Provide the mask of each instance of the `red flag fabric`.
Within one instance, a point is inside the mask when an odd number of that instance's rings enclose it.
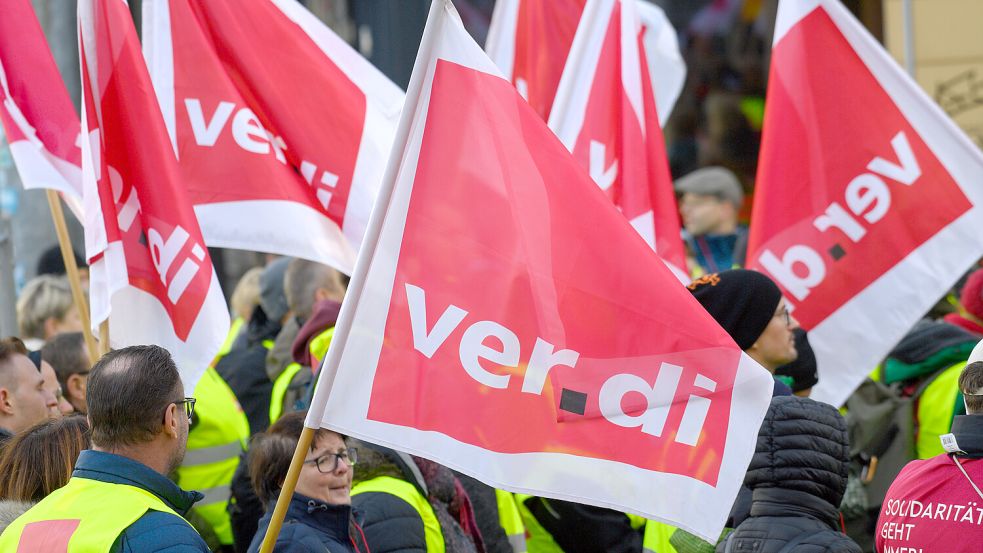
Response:
[[[78,9],[83,91],[83,171],[86,251],[90,261],[90,292],[93,327],[109,317],[112,347],[152,343],[167,348],[176,359],[186,390],[191,390],[218,350],[229,329],[229,314],[190,202],[181,185],[177,162],[153,91],[127,4],[116,0],[80,0]]]
[[[13,158],[25,189],[50,188],[64,193],[70,207],[78,214],[82,194],[81,175],[80,123],[29,0],[10,0],[4,3],[3,15],[0,19],[0,120]]]
[[[983,171],[983,156],[839,2],[823,0],[782,1],[778,14],[749,246],[749,266],[768,273],[782,288],[796,319],[807,329],[819,364],[819,382],[812,396],[839,405],[909,329],[983,253],[983,234],[979,233],[977,208],[983,196],[978,180]]]
[[[641,45],[641,24],[637,14],[635,0],[588,0],[558,91],[549,122],[553,130],[644,239],[674,270],[682,281],[688,282],[678,211],[663,138],[658,119],[645,50]]]
[[[379,202],[356,268],[307,422],[427,457],[502,488],[615,508],[670,522],[712,540],[719,534],[744,475],[772,389],[771,376],[742,352],[638,237],[628,223],[466,32],[449,1],[433,2]]]
[[[312,259],[350,273],[377,190],[404,93],[298,3],[273,0],[242,2],[227,0],[150,0],[144,2],[145,52],[167,125],[180,161],[181,172],[209,245],[267,251]]]
[[[495,6],[486,46],[487,53],[544,120],[548,120],[566,60],[587,0],[553,0],[546,2],[535,0],[497,0]],[[662,10],[653,4],[639,2],[638,12],[643,24],[643,37],[661,123],[665,123],[684,85],[686,68],[679,51],[677,35]]]

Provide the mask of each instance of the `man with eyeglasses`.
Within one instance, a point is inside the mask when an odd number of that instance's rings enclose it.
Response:
[[[735,269],[706,275],[692,282],[688,287],[691,292],[704,308],[733,339],[745,353],[774,375],[777,368],[793,361],[798,357],[793,331],[799,325],[790,314],[779,287],[767,276],[753,270]],[[792,395],[791,389],[779,380],[775,380],[774,395]]]
[[[92,447],[79,456],[69,483],[44,499],[8,526],[0,537],[0,551],[66,551],[70,543],[73,550],[120,552],[171,551],[209,551],[208,546],[183,516],[203,494],[181,490],[167,477],[182,461],[195,404],[194,398],[185,397],[178,371],[168,351],[158,346],[132,346],[107,353],[95,364],[89,377],[87,391]]]

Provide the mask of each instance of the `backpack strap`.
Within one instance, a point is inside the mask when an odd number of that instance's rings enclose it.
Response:
[[[725,545],[724,549],[724,553],[730,553],[733,545],[733,539],[735,532],[730,532],[727,536],[724,543]]]

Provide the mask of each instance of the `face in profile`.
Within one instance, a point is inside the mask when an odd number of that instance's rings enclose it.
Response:
[[[763,332],[755,343],[746,352],[767,369],[772,372],[777,368],[795,360],[798,356],[795,344],[793,329],[797,328],[798,324],[788,311],[787,306],[783,297],[779,303],[775,313]]]
[[[315,438],[313,451],[308,452],[296,486],[297,493],[334,505],[346,505],[351,503],[351,487],[353,475],[353,467],[350,452],[341,436],[331,431],[321,430]]]
[[[7,388],[3,409],[10,417],[8,430],[18,433],[46,420],[57,412],[57,402],[55,396],[46,389],[44,380],[41,373],[31,360],[25,355],[16,354],[12,356],[10,360],[12,371],[12,385]]]

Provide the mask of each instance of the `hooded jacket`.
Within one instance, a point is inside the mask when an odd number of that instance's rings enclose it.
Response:
[[[430,504],[439,523],[447,553],[483,553],[483,542],[474,521],[468,496],[450,470],[443,466],[380,446],[358,442],[359,460],[352,485],[382,476],[389,476],[411,483]],[[353,495],[352,506],[364,513],[363,529],[368,547],[373,553],[427,553],[423,519],[413,507],[397,496],[382,492],[366,492]]]
[[[368,553],[359,524],[361,515],[349,505],[333,505],[304,496],[295,492],[288,507],[284,522],[275,544],[274,551],[278,553]],[[260,519],[257,531],[248,550],[251,553],[259,551],[271,520],[276,503],[275,498],[267,506],[266,514]]]
[[[837,508],[841,501],[847,485],[849,453],[846,425],[841,415],[831,406],[808,399],[793,396],[774,398],[760,429],[754,454],[744,482],[752,491],[750,516],[739,525],[733,534],[716,547],[718,553],[861,553],[860,547],[840,531],[840,517]]]

